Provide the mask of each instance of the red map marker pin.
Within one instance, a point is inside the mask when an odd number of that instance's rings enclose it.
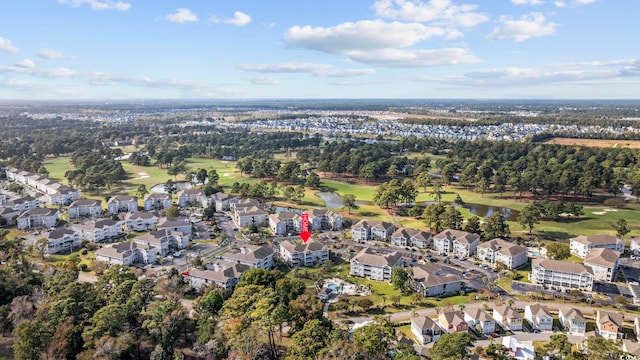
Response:
[[[302,230],[299,234],[300,237],[305,245],[310,238],[312,234],[308,231],[308,214],[306,213],[301,214],[302,219],[302,223],[301,230]]]

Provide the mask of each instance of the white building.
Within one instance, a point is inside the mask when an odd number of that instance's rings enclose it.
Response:
[[[522,323],[523,319],[519,313],[510,307],[506,305],[495,306],[492,314],[495,321],[502,326],[505,330],[518,331],[522,331]]]
[[[290,212],[279,212],[281,213],[270,214],[268,218],[269,218],[269,227],[273,234],[278,235],[283,235],[289,233],[297,233],[301,231],[302,222],[302,218],[298,213]]]
[[[431,243],[431,239],[432,235],[428,232],[410,228],[400,228],[394,232],[391,236],[391,243],[397,246],[401,246],[405,247],[410,246],[421,248],[425,248],[429,247]]]
[[[573,289],[577,289],[585,291],[592,291],[593,287],[593,276],[591,269],[581,264],[548,259],[537,258],[532,260],[532,271],[530,275],[530,279],[532,283],[545,285],[562,288]]]
[[[429,317],[425,315],[421,316],[411,318],[411,330],[417,339],[420,344],[425,344],[437,341],[443,333],[443,331],[438,324]]]
[[[306,243],[294,243],[288,240],[282,241],[279,246],[280,248],[280,255],[282,259],[292,267],[305,266],[307,267],[325,263],[325,262],[329,261],[329,249],[321,243],[310,238]]]
[[[172,199],[171,195],[162,193],[163,194],[151,193],[145,196],[143,200],[144,206],[145,211],[159,210],[166,209],[172,206]]]
[[[536,329],[540,331],[551,331],[553,328],[553,318],[549,312],[547,307],[539,304],[534,304],[525,306],[525,319],[529,322],[533,329]]]
[[[393,232],[394,227],[391,223],[374,220],[362,220],[352,226],[352,241],[368,241],[372,240],[381,241],[387,241]]]
[[[223,193],[219,192],[214,194],[211,197],[213,198],[216,208],[217,211],[228,211],[230,208],[230,204],[237,201],[236,197],[232,195]]]
[[[395,251],[386,253],[377,252],[376,250],[368,248],[364,248],[350,260],[350,275],[367,278],[373,280],[391,282],[391,277],[392,269],[399,266],[403,268],[404,264],[401,254]]]
[[[480,239],[480,235],[459,230],[450,229],[446,229],[433,237],[433,242],[434,248],[438,253],[445,254],[452,253],[457,256],[465,258],[474,254]]]
[[[207,265],[207,270],[196,269],[192,269],[182,274],[189,280],[191,287],[199,290],[203,290],[213,285],[225,290],[230,293],[239,281],[241,276],[246,270],[250,269],[250,267],[246,265],[220,260],[219,260]]]
[[[269,213],[261,208],[262,205],[257,201],[253,199],[243,199],[230,204],[231,210],[233,213],[234,220],[238,227],[247,227],[254,225],[259,227],[268,225],[268,219]]]
[[[517,360],[535,360],[535,349],[531,341],[526,341],[526,342],[518,340],[515,336],[506,336],[502,338],[502,346],[506,347],[509,351],[510,358]]]
[[[449,275],[443,271],[439,265],[431,264],[421,264],[411,268],[411,275],[414,290],[419,293],[424,297],[432,297],[455,294],[459,293],[462,289],[463,285],[463,280],[459,276],[453,275]]]
[[[329,209],[313,209],[308,212],[309,219],[309,223],[310,231],[330,230],[334,231],[342,229],[343,225],[343,220],[342,216]]]
[[[7,224],[11,225],[15,225],[17,217],[21,214],[21,211],[15,210],[13,208],[9,207],[0,206],[0,216],[6,220]]]
[[[138,198],[134,196],[124,195],[118,195],[109,199],[107,206],[109,212],[113,214],[124,212],[128,212],[132,213],[138,211]]]
[[[492,240],[479,244],[477,248],[477,257],[483,262],[491,266],[494,266],[498,263],[503,263],[509,269],[515,269],[527,264],[528,260],[527,252],[527,248],[498,238]]]
[[[181,232],[168,230],[159,230],[147,233],[137,237],[133,240],[137,244],[142,244],[156,249],[158,254],[164,257],[178,250],[187,248],[189,240],[189,237],[182,234]]]
[[[77,232],[70,229],[61,228],[63,229],[57,229],[47,232],[42,235],[48,242],[48,253],[50,254],[70,252],[75,248],[80,247],[80,234]]]
[[[128,266],[138,263],[143,264],[152,264],[156,262],[156,249],[143,244],[134,243],[126,241],[125,242],[107,245],[96,251],[96,260],[106,262],[110,264],[118,264]]]
[[[275,252],[271,246],[267,245],[247,245],[242,246],[238,249],[232,249],[221,255],[221,259],[232,262],[249,266],[253,268],[260,268],[269,270],[274,267],[274,258]]]
[[[613,282],[617,273],[618,265],[620,254],[619,252],[603,248],[595,248],[590,251],[584,261],[584,265],[590,267],[592,271],[594,280],[606,281]]]
[[[637,256],[638,255],[640,255],[640,237],[635,237],[631,239],[630,245],[630,249],[631,253]]]
[[[154,229],[160,218],[156,213],[152,212],[130,212],[125,215],[125,231],[150,231]]]
[[[22,213],[29,210],[37,208],[41,205],[39,200],[29,196],[26,197],[19,198],[12,200],[8,201],[2,205],[3,207],[12,209],[13,210]]]
[[[92,242],[101,242],[109,239],[113,239],[123,235],[123,222],[109,219],[98,219],[79,224],[73,224],[69,226],[75,230],[80,232],[81,239],[83,239]]]
[[[592,249],[599,248],[604,248],[620,252],[620,253],[624,252],[624,241],[613,236],[605,234],[599,235],[589,235],[587,236],[583,235],[570,239],[570,250],[571,254],[584,259]]]
[[[84,217],[93,217],[91,218],[99,217],[102,213],[102,201],[95,199],[81,199],[75,201],[69,205],[68,210],[68,215],[69,219],[79,218]]]
[[[207,204],[206,196],[202,190],[196,189],[185,189],[177,193],[178,201],[178,207],[195,206],[202,206],[203,202]]]
[[[560,308],[559,311],[559,322],[561,323],[565,330],[572,334],[576,334],[583,335],[586,333],[586,320],[583,315],[579,309],[572,308],[567,310]]]
[[[473,329],[477,332],[483,334],[489,334],[495,332],[495,319],[490,315],[486,312],[479,308],[472,309],[465,309],[464,314],[464,318],[467,322],[469,326],[469,329]]]
[[[192,224],[190,219],[185,217],[171,218],[162,217],[158,221],[156,225],[156,229],[159,230],[177,231],[188,237],[190,237],[192,233]]]
[[[59,211],[55,209],[45,208],[36,208],[27,211],[21,215],[16,218],[17,224],[18,229],[23,230],[39,227],[52,228],[56,226],[58,222],[59,218]]]

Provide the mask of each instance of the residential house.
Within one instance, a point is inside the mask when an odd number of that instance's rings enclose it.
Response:
[[[38,199],[29,196],[23,197],[8,201],[2,206],[13,210],[22,213],[29,210],[38,208],[40,206],[40,202]]]
[[[531,324],[532,328],[542,331],[549,331],[553,329],[553,318],[549,312],[547,307],[539,304],[533,304],[525,306],[525,319]]]
[[[604,248],[594,248],[589,253],[584,260],[584,265],[591,268],[594,280],[607,281],[615,281],[615,279],[617,272],[620,253],[616,251]]]
[[[310,239],[305,243],[295,243],[288,240],[282,241],[279,246],[280,248],[280,255],[282,259],[292,267],[305,266],[314,266],[329,261],[329,249],[323,244],[312,239]]]
[[[530,280],[532,283],[570,289],[576,289],[584,291],[592,291],[594,278],[591,268],[587,267],[582,264],[549,259],[536,258],[532,260],[532,270],[530,276]]]
[[[309,223],[310,231],[323,230],[333,230],[331,231],[341,230],[343,226],[343,220],[342,216],[335,212],[329,209],[313,209],[308,212],[309,219]]]
[[[163,257],[168,255],[179,249],[185,249],[188,245],[189,237],[178,231],[166,230],[152,231],[146,234],[139,236],[134,239],[134,242],[138,244],[142,244],[156,249],[158,254]]]
[[[412,267],[412,281],[415,291],[419,293],[424,297],[431,297],[455,294],[459,293],[463,287],[463,280],[459,276],[453,275],[448,275],[444,272],[442,270],[439,265],[433,264],[420,264]]]
[[[73,202],[69,205],[68,210],[68,215],[69,219],[79,218],[84,217],[89,217],[93,218],[98,217],[102,214],[102,201],[94,199],[81,199]]]
[[[178,207],[197,206],[201,206],[203,204],[203,200],[206,204],[206,196],[202,190],[196,189],[187,189],[179,191],[177,194],[178,200]]]
[[[438,317],[438,322],[442,329],[449,334],[454,333],[463,332],[467,332],[469,329],[469,325],[464,318],[464,315],[459,311],[453,311],[449,312],[440,313]]]
[[[351,259],[350,266],[350,275],[367,278],[373,280],[391,282],[391,277],[392,269],[399,266],[404,267],[404,262],[402,258],[402,254],[395,251],[382,253],[368,247],[363,249]]]
[[[175,231],[179,232],[188,237],[190,237],[192,233],[192,224],[190,219],[185,217],[171,218],[162,217],[158,221],[156,225],[156,230],[162,230]]]
[[[150,193],[145,196],[143,200],[144,206],[145,211],[159,210],[166,209],[172,206],[172,199],[171,195],[162,193]]]
[[[484,334],[489,334],[495,332],[495,319],[485,311],[478,308],[472,309],[465,309],[464,314],[464,319],[468,324],[470,329],[474,329],[477,333]]]
[[[566,331],[572,334],[576,334],[583,335],[586,333],[586,320],[582,313],[579,309],[572,308],[567,310],[560,308],[559,311],[559,321]]]
[[[425,344],[437,341],[443,333],[443,331],[438,324],[429,317],[425,315],[424,316],[414,317],[411,318],[411,330],[417,339],[420,344]]]
[[[624,250],[624,241],[613,236],[605,234],[601,234],[599,235],[583,235],[570,239],[570,250],[571,254],[584,259],[592,249],[599,248],[604,248],[620,252],[621,254]]]
[[[387,241],[393,232],[393,224],[386,222],[379,221],[373,220],[362,220],[352,226],[352,241],[367,241],[372,240],[383,241]]]
[[[1,193],[0,194],[0,205],[5,204],[8,200],[9,202],[9,198],[7,194]]]
[[[533,360],[536,358],[535,353],[535,349],[531,341],[522,341],[518,340],[515,336],[506,336],[502,338],[502,346],[506,347],[509,351],[508,355],[510,359],[519,360]]]
[[[59,211],[55,209],[47,208],[35,208],[25,212],[19,216],[18,216],[16,220],[18,229],[22,230],[31,229],[38,227],[52,228],[56,226],[58,222],[59,218]]]
[[[14,209],[10,207],[0,206],[0,216],[6,220],[7,224],[12,225],[16,224],[16,220],[17,218],[21,213],[22,212],[18,210],[14,210]]]
[[[78,232],[65,228],[57,229],[47,232],[42,235],[43,238],[47,239],[48,245],[47,252],[50,254],[71,252],[75,248],[80,247],[80,235]]]
[[[243,199],[230,204],[231,210],[233,213],[235,223],[240,227],[247,227],[253,225],[258,226],[264,226],[268,224],[268,219],[269,213],[261,208],[262,205],[257,201],[253,199]]]
[[[428,232],[415,229],[407,228],[400,228],[391,235],[391,243],[397,246],[404,246],[402,247],[411,246],[421,248],[425,248],[429,247],[431,243],[431,239],[432,235]]]
[[[221,259],[232,262],[249,266],[252,268],[260,268],[269,270],[273,268],[275,263],[274,260],[275,251],[270,245],[252,245],[246,244],[237,249],[232,249],[221,255]]]
[[[282,212],[278,213],[268,215],[269,223],[269,227],[273,234],[278,235],[282,235],[290,233],[297,233],[301,231],[302,224],[302,220],[301,216],[297,213],[293,212]]]
[[[232,195],[219,192],[212,195],[211,196],[213,199],[217,211],[228,211],[230,208],[230,204],[237,201],[236,197]]]
[[[477,248],[477,257],[483,262],[491,266],[494,266],[499,263],[503,264],[509,269],[515,269],[527,264],[528,260],[527,252],[527,248],[499,238],[498,238],[479,244]]]
[[[220,260],[219,260],[207,265],[207,269],[203,270],[199,269],[192,269],[187,272],[183,273],[192,287],[199,290],[203,290],[214,284],[218,287],[224,289],[228,292],[231,292],[239,281],[243,272],[251,268],[246,265]]]
[[[446,229],[433,237],[433,246],[436,251],[442,254],[452,253],[457,256],[464,258],[472,256],[475,251],[480,239],[480,235],[459,230]]]
[[[125,216],[125,231],[134,231],[138,232],[143,231],[150,231],[154,229],[160,218],[155,212],[148,212],[128,212]]]
[[[495,306],[493,310],[493,317],[496,322],[502,326],[505,330],[518,331],[522,330],[523,323],[522,325],[523,320],[520,314],[509,306],[505,305],[501,305],[499,306]]]
[[[623,328],[623,319],[622,315],[618,313],[605,311],[601,310],[596,310],[596,333],[605,339],[616,340],[621,338],[623,334],[622,330]]]
[[[107,240],[116,238],[123,235],[123,222],[110,219],[99,219],[77,224],[72,224],[70,227],[75,230],[80,232],[81,239],[93,242],[101,242]]]
[[[123,212],[127,212],[132,213],[138,211],[138,198],[134,196],[124,195],[118,195],[109,199],[107,206],[109,212],[113,214]]]
[[[143,264],[152,264],[156,262],[156,249],[147,245],[126,241],[124,242],[107,245],[101,248],[96,251],[96,260],[106,262],[110,264],[118,264],[128,266],[138,263]]]

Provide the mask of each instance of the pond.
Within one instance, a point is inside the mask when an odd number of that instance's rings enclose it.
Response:
[[[187,182],[175,182],[177,191],[179,191],[187,189],[192,187],[191,183]],[[164,184],[158,184],[154,186],[153,186],[150,191],[152,193],[166,193],[164,186]]]
[[[315,195],[319,197],[325,202],[325,207],[330,208],[340,208],[344,205],[342,205],[342,200],[343,198],[339,195],[333,192],[319,192]]]
[[[496,212],[500,212],[507,220],[512,221],[517,221],[518,211],[513,209],[494,206],[482,204],[463,204],[462,207],[468,209],[472,214],[482,218],[486,218],[490,216]]]

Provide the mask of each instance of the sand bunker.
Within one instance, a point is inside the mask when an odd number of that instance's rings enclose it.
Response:
[[[228,177],[230,175],[228,173],[224,173],[223,175],[224,177]]]
[[[150,176],[145,172],[139,172],[137,173],[138,177],[134,179],[132,180],[135,180],[149,178]]]
[[[597,215],[603,215],[606,213],[603,211],[599,211],[597,212],[592,212],[592,214]]]

